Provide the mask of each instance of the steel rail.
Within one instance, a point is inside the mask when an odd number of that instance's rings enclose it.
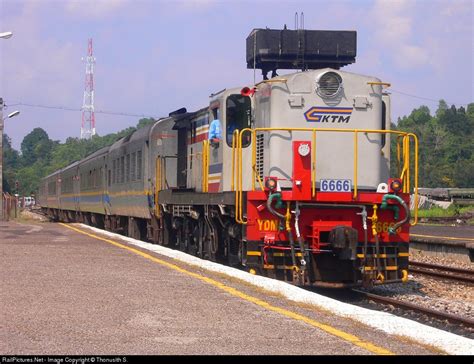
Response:
[[[442,265],[426,263],[422,262],[410,261],[409,263],[411,272],[416,273],[433,276],[434,277],[443,278],[470,283],[474,283],[474,271],[460,268],[443,266]]]
[[[443,320],[446,320],[452,323],[457,324],[461,324],[466,327],[470,328],[474,328],[474,320],[469,318],[456,315],[435,310],[419,305],[411,303],[398,300],[395,299],[366,292],[355,289],[352,290],[363,295],[369,299],[379,303],[391,305],[395,307],[420,313]]]
[[[474,270],[467,269],[456,267],[445,266],[437,264],[428,263],[415,261],[411,260],[410,265],[422,267],[426,268],[443,270],[445,271],[458,273],[470,275],[474,275]]]

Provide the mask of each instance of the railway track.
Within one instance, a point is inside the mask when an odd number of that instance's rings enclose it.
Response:
[[[414,261],[410,261],[410,272],[425,275],[446,279],[457,281],[470,283],[474,284],[474,271],[466,269],[451,267],[440,265],[428,263]]]
[[[435,310],[419,305],[394,299],[392,298],[379,295],[354,289],[352,290],[358,293],[375,302],[383,304],[391,305],[398,308],[405,310],[410,310],[416,312],[421,313],[434,318],[448,321],[451,323],[458,325],[460,324],[467,328],[474,329],[474,320],[472,319],[456,315]]]

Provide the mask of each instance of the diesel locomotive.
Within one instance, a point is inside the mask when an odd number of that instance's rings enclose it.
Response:
[[[335,31],[254,29],[247,39],[247,67],[262,70],[263,80],[252,85],[222,90],[211,95],[208,106],[194,112],[181,109],[50,175],[42,179],[38,202],[51,218],[67,222],[78,221],[178,249],[203,258],[222,262],[246,269],[253,274],[260,274],[300,284],[335,288],[408,281],[409,227],[416,223],[416,213],[410,217],[410,190],[417,194],[417,137],[413,134],[390,130],[390,95],[383,89],[388,84],[375,77],[342,71],[341,67],[355,61],[355,32]],[[391,145],[395,150],[396,170],[390,170]],[[278,76],[276,71],[282,69],[299,69],[293,73]]]

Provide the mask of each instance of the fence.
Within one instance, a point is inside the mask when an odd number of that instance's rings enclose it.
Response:
[[[17,198],[13,195],[11,195],[8,193],[3,193],[3,211],[2,215],[4,220],[7,221],[11,218],[17,218],[18,216],[18,202]]]

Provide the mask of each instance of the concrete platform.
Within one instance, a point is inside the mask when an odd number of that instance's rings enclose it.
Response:
[[[474,226],[462,225],[454,225],[456,226],[443,225],[419,224],[411,229],[410,239],[411,241],[410,249],[423,251],[429,255],[438,256],[444,256],[449,255],[450,257],[466,263],[474,262]]]
[[[0,223],[0,308],[0,352],[5,355],[18,354],[273,354],[336,354],[340,355],[377,354],[439,354],[436,348],[424,346],[400,336],[393,336],[328,312],[300,305],[237,280],[188,265],[115,240],[90,233],[86,235],[56,223],[20,223],[12,222]]]

